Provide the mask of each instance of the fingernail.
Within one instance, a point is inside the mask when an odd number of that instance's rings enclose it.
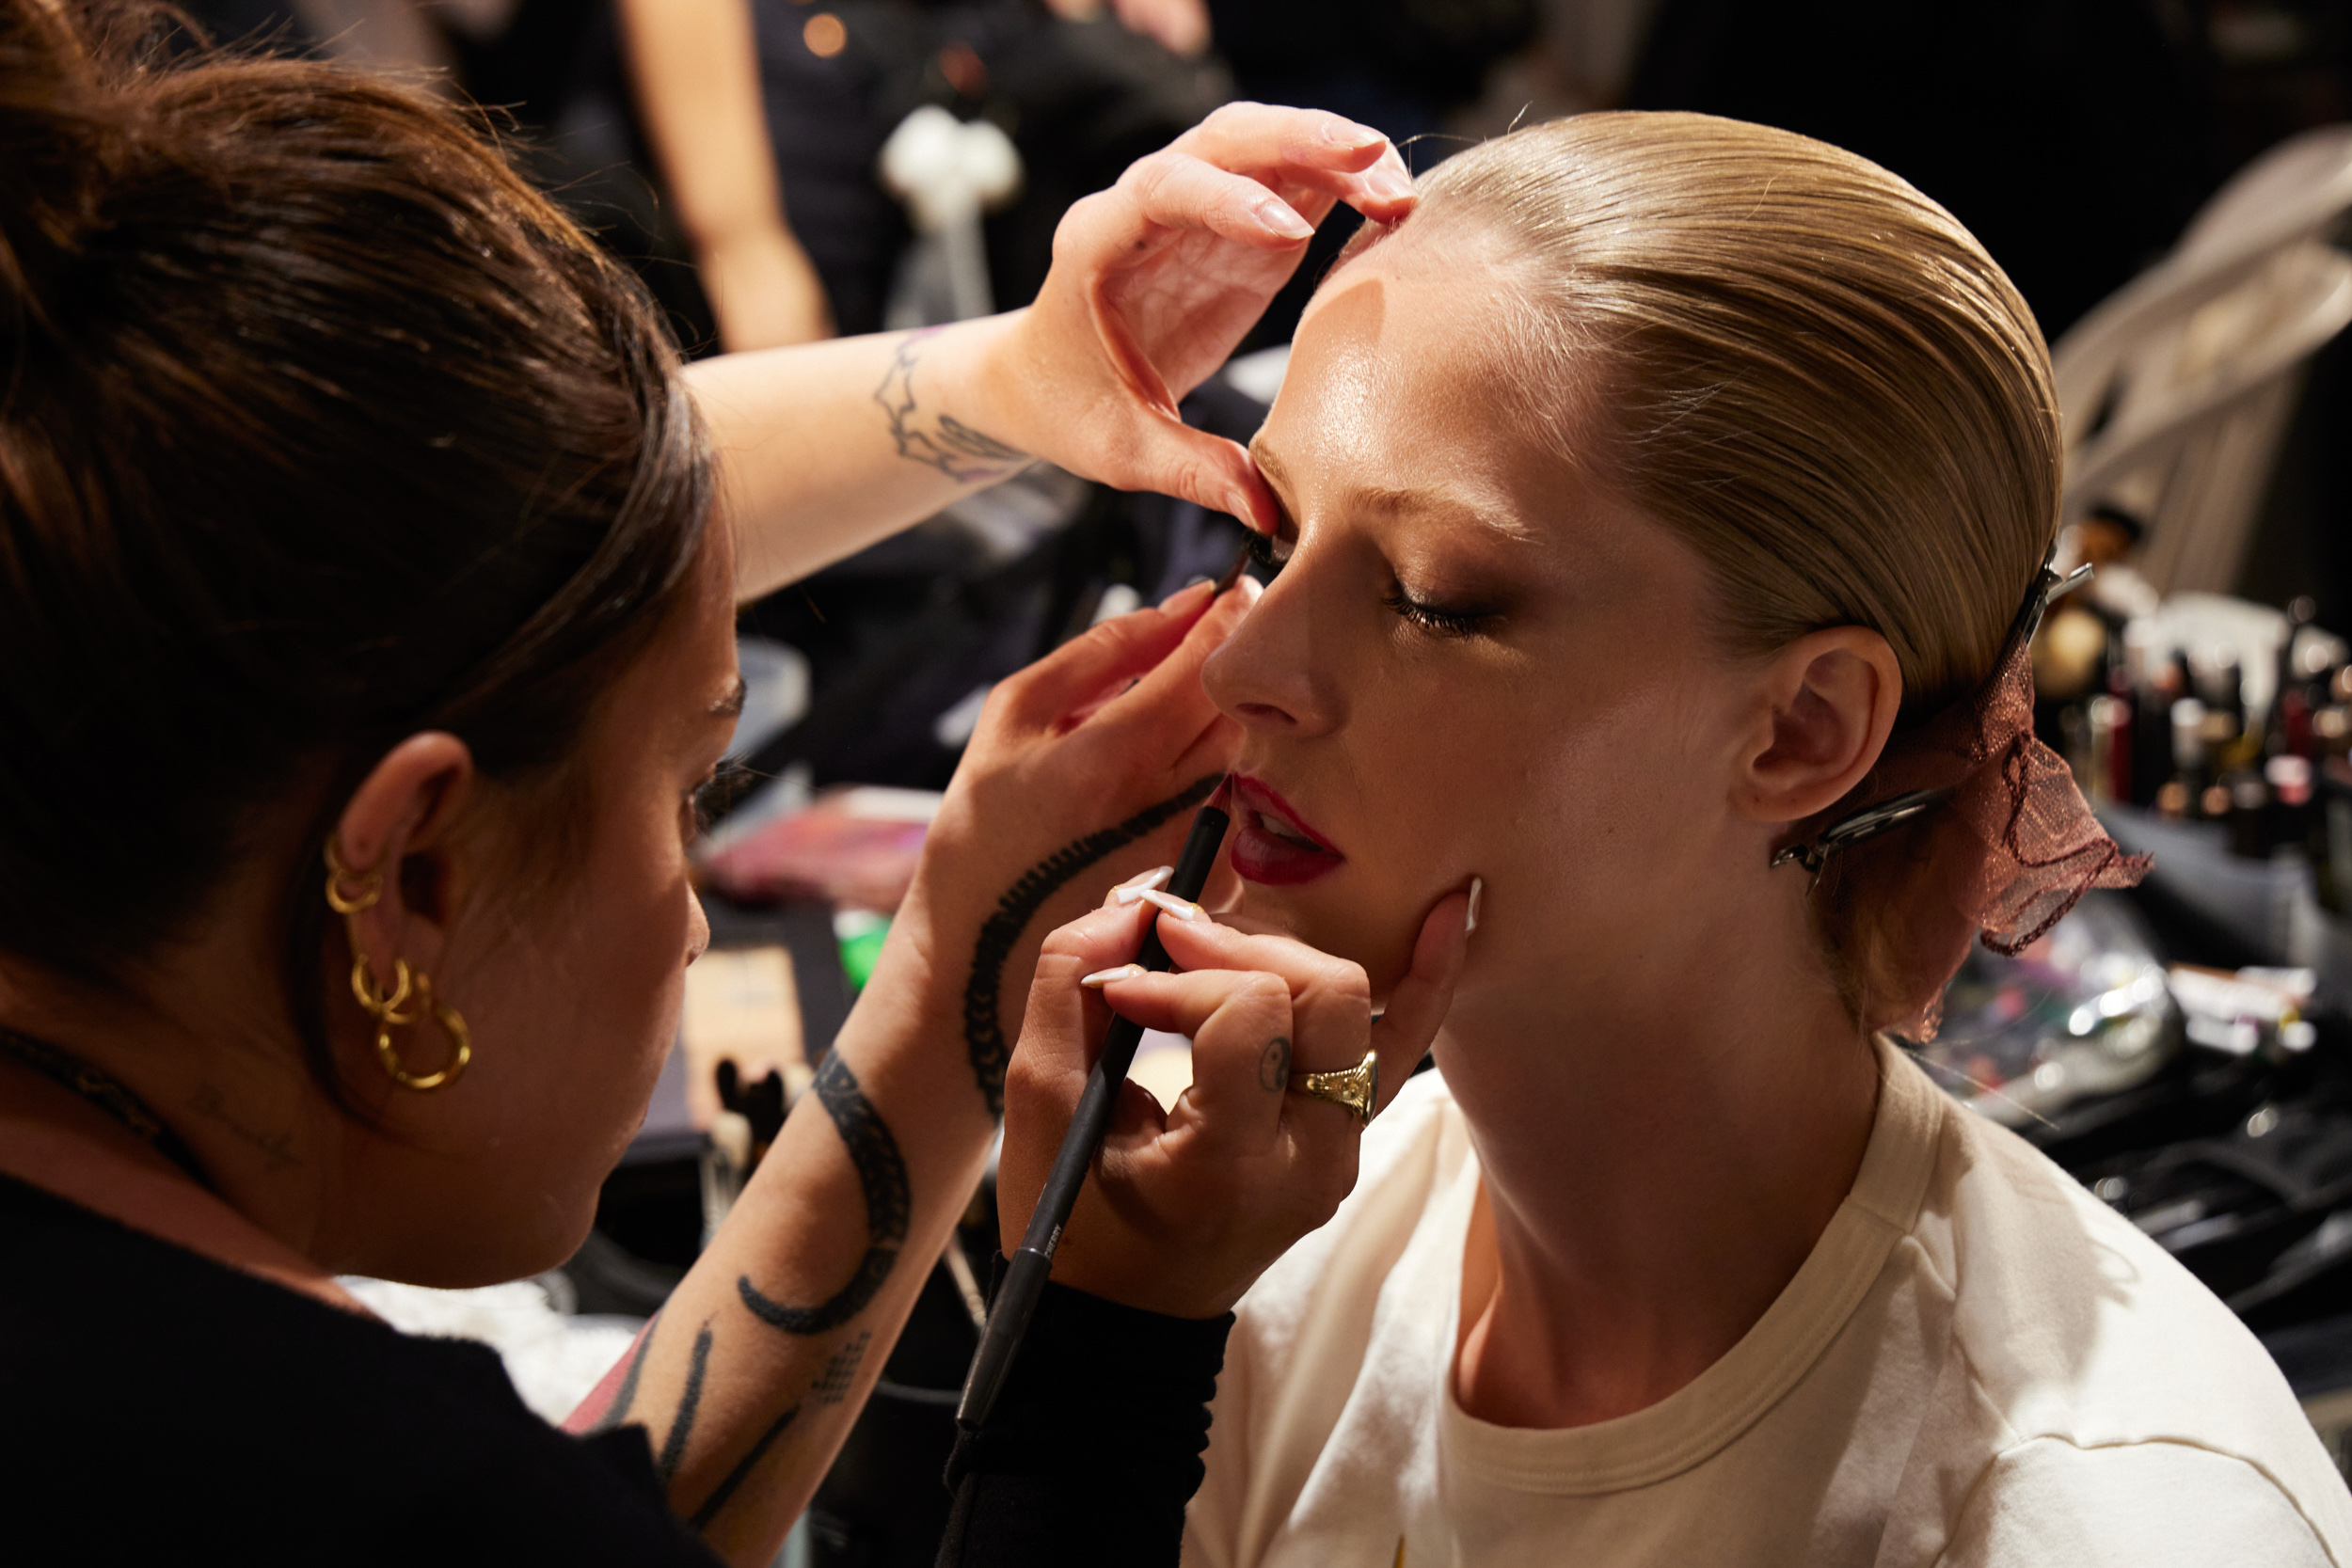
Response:
[[[1483,878],[1474,876],[1470,885],[1465,929],[1466,937],[1478,929],[1484,889]]]
[[[1099,989],[1109,983],[1141,976],[1147,973],[1141,966],[1133,962],[1092,973],[1082,977],[1079,983],[1083,988]]]
[[[1227,514],[1241,521],[1248,527],[1250,523],[1252,514],[1249,499],[1246,493],[1240,490],[1231,491],[1223,503]]]
[[[1130,906],[1141,900],[1147,892],[1160,888],[1172,877],[1172,866],[1163,865],[1120,884],[1112,890],[1116,902],[1122,906]]]
[[[1292,240],[1311,238],[1314,229],[1287,203],[1279,198],[1269,197],[1256,204],[1255,213],[1262,224],[1272,232]]]
[[[1265,584],[1245,574],[1237,585],[1237,590],[1243,597],[1246,606],[1253,606],[1265,591]]]
[[[1372,194],[1384,199],[1394,200],[1403,198],[1413,194],[1415,187],[1410,178],[1402,171],[1391,167],[1379,167],[1365,175],[1366,184]]]
[[[1323,133],[1325,138],[1329,144],[1354,150],[1376,144],[1386,138],[1379,131],[1350,121],[1326,122]]]
[[[1161,601],[1157,608],[1164,612],[1173,610],[1190,594],[1194,594],[1201,585],[1211,583],[1211,579],[1204,576],[1196,576],[1184,586]]]
[[[1199,905],[1154,889],[1145,889],[1136,895],[1143,900],[1182,920],[1190,921],[1200,917],[1202,912]]]

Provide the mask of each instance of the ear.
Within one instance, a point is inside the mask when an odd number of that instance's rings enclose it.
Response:
[[[1773,824],[1798,821],[1828,808],[1855,786],[1876,764],[1894,725],[1901,699],[1901,675],[1892,649],[1880,633],[1847,626],[1810,634],[1786,646],[1761,670],[1758,720],[1735,788],[1734,809],[1750,820]]]
[[[354,917],[357,939],[376,975],[389,976],[396,958],[429,971],[438,963],[452,916],[460,900],[464,874],[454,851],[452,829],[476,775],[469,750],[461,739],[444,732],[425,732],[411,736],[389,752],[355,790],[336,826],[337,852],[354,873],[383,872],[378,901]]]

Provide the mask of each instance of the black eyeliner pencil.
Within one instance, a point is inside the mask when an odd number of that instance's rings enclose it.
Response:
[[[960,1427],[976,1432],[985,1423],[1013,1363],[1050,1274],[1053,1256],[1102,1141],[1142,1035],[1142,1025],[1115,1016],[1019,1247],[1009,1260],[964,1386],[957,1418]],[[1176,897],[1198,901],[1230,827],[1226,786],[1221,784],[1195,818],[1166,891]],[[1153,919],[1136,962],[1148,971],[1166,972],[1171,965]]]

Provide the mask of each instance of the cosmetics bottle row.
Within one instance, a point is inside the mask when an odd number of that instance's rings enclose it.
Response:
[[[2166,642],[2153,618],[2122,619],[2074,604],[2053,615],[2043,636],[2053,646],[2037,649],[2038,730],[2066,759],[2093,803],[2123,803],[2170,819],[2212,822],[2225,827],[2232,852],[2252,859],[2298,854],[2310,860],[2323,908],[2352,914],[2352,669],[2345,641],[2311,625],[2311,601],[2296,600],[2268,669],[2249,671],[2242,654],[2223,645],[2186,649]]]

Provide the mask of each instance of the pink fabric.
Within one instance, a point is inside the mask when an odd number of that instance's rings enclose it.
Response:
[[[1913,821],[1832,854],[1814,886],[1825,932],[1853,948],[1845,958],[1872,986],[1862,1001],[1866,1024],[1921,1040],[1932,1038],[1940,1022],[1942,993],[1976,937],[1994,952],[2012,956],[2042,937],[2092,887],[2130,887],[2147,873],[2149,856],[2125,856],[2094,818],[2063,761],[2034,736],[2030,639],[2020,636],[1985,687],[1914,729],[1897,732],[1871,776],[1835,807],[1802,827],[1799,842],[1860,809],[1911,791],[1953,787],[1953,797]]]

